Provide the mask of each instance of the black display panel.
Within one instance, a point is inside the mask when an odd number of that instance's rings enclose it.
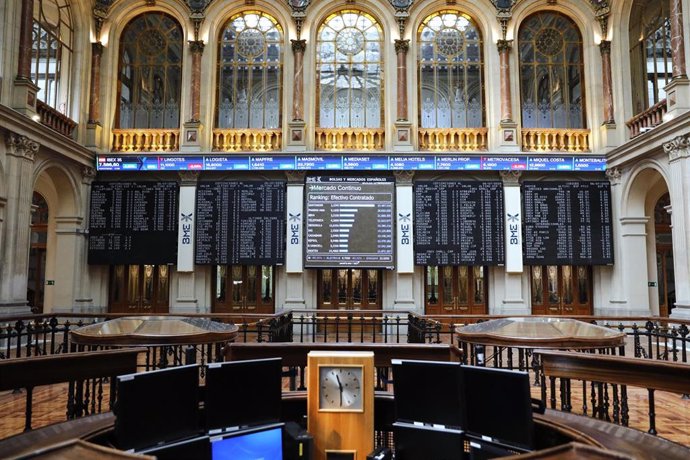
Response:
[[[120,182],[94,182],[91,188],[89,230],[88,263],[98,265],[133,264],[168,264],[177,262],[177,235],[178,223],[177,216],[178,208],[179,188],[177,182],[141,182],[124,181]]]
[[[418,460],[422,459],[437,460],[459,460],[467,458],[464,449],[464,436],[462,431],[453,429],[404,423],[396,421],[393,425],[395,452],[395,460]]]
[[[284,263],[285,251],[286,182],[282,181],[212,181],[214,182],[198,182],[196,196],[196,230],[195,263],[201,265],[217,264],[280,265]]]
[[[524,261],[525,265],[604,265],[613,264],[613,239],[610,183],[606,181],[585,181],[535,182],[525,181],[523,185]]]
[[[305,268],[353,267],[394,269],[394,206],[395,184],[393,178],[377,177],[306,177],[306,227]]]
[[[420,181],[414,183],[414,229],[415,263],[419,265],[501,265],[505,263],[504,239],[504,199],[502,181],[462,181],[432,182]]]

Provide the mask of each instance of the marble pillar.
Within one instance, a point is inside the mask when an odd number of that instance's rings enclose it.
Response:
[[[198,123],[200,120],[200,96],[201,74],[201,60],[205,44],[201,39],[196,41],[189,41],[189,44],[192,57],[191,93],[191,117],[189,121]]]
[[[670,5],[671,11],[670,15],[671,37],[672,63],[672,73],[673,79],[680,78],[687,78],[686,71],[684,43],[684,36],[682,12],[682,0],[671,0]]]
[[[17,79],[22,80],[31,80],[32,41],[33,23],[33,14],[34,0],[22,0],[20,24],[19,47],[18,68]]]
[[[305,234],[304,227],[304,218],[305,214],[304,203],[304,193],[306,172],[300,171],[290,171],[285,173],[287,178],[287,197],[286,202],[288,217],[286,224],[287,240],[286,245],[285,264],[286,290],[282,309],[287,310],[302,309],[306,308],[305,295],[305,279],[306,275],[303,265],[303,242]]]
[[[602,71],[604,106],[604,124],[615,124],[614,115],[613,89],[612,87],[611,62],[611,42],[607,40],[602,40],[599,46],[602,60]]]
[[[410,40],[397,39],[395,42],[395,48],[397,59],[397,121],[408,121],[407,78],[407,70],[406,63]]]
[[[30,238],[31,208],[33,192],[33,175],[34,159],[39,147],[38,143],[25,136],[9,132],[5,138],[7,153],[5,168],[7,181],[7,202],[5,212],[4,233],[2,241],[3,247],[3,259],[0,265],[0,310],[5,314],[22,313],[30,312],[27,302],[28,261]]]
[[[99,41],[91,45],[92,49],[91,68],[91,81],[89,107],[88,123],[93,125],[101,123],[100,104],[100,87],[101,65],[101,61],[103,50],[103,46]]]
[[[306,40],[302,39],[297,40],[291,40],[292,47],[294,58],[294,70],[293,93],[293,102],[292,119],[295,121],[302,121],[304,118],[304,100],[303,77],[303,60],[306,47]]]
[[[511,88],[510,77],[510,55],[512,48],[512,40],[506,40],[500,39],[497,43],[500,61],[499,65],[500,75],[501,114],[501,122],[513,123]]]

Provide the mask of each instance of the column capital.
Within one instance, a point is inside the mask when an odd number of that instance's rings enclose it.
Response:
[[[394,172],[395,179],[396,181],[396,185],[412,185],[415,172],[413,171],[399,170]]]
[[[499,39],[497,42],[497,48],[499,53],[508,52],[512,51],[512,46],[513,40]]]
[[[199,175],[199,171],[179,171],[178,174],[181,180],[180,185],[187,186],[195,186],[197,183]]]
[[[286,171],[285,174],[287,178],[289,185],[304,185],[306,175],[306,171]]]
[[[616,185],[620,184],[621,180],[622,174],[621,170],[619,168],[615,167],[616,168],[607,169],[605,173],[606,176],[609,180],[612,185]]]
[[[669,157],[669,162],[672,162],[676,160],[690,156],[690,135],[680,135],[662,145],[665,153],[667,153]]]
[[[88,166],[84,166],[82,169],[82,183],[87,185],[91,184],[96,177],[97,171],[92,167]]]
[[[610,54],[611,50],[611,41],[609,40],[602,40],[599,45],[600,50],[601,54]]]
[[[17,134],[10,132],[5,141],[8,149],[7,153],[13,156],[25,158],[30,161],[34,161],[35,155],[39,149],[40,145],[38,142],[34,141],[26,136]]]
[[[203,40],[188,40],[190,51],[195,54],[203,54],[205,44]]]
[[[499,173],[503,182],[505,186],[519,186],[520,182],[519,181],[522,175],[522,171],[516,170],[504,170]]]
[[[306,39],[291,39],[291,45],[293,53],[304,53],[304,52],[306,48]]]
[[[402,53],[406,54],[409,50],[410,39],[396,39],[394,43],[396,54]]]

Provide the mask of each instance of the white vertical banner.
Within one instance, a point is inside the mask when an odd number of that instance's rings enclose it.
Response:
[[[181,185],[179,192],[178,236],[178,245],[177,272],[194,272],[194,251],[195,229],[195,208],[196,186],[185,185]]]
[[[505,269],[507,273],[523,273],[523,265],[521,213],[521,195],[519,186],[504,186],[505,229],[506,234],[505,246],[506,250],[505,259]]]
[[[411,183],[409,184],[396,184],[396,239],[397,261],[397,273],[414,273],[413,228],[413,187]]]
[[[304,199],[304,183],[288,183],[287,188],[287,209],[286,230],[287,240],[285,265],[287,273],[303,273],[303,245]]]

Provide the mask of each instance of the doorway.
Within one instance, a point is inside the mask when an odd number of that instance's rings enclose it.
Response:
[[[265,265],[217,265],[214,270],[213,285],[213,312],[220,313],[252,313],[271,314],[275,313],[274,278],[274,267]]]
[[[110,267],[109,300],[109,313],[169,313],[169,275],[170,269],[168,265],[116,265]]]
[[[425,271],[425,311],[427,315],[470,314],[487,314],[487,298],[486,267],[478,266],[426,266]]]
[[[592,279],[590,266],[554,265],[546,266],[531,266],[531,294],[532,314],[539,315],[592,315]]]
[[[34,192],[32,200],[31,231],[30,239],[29,258],[28,280],[27,287],[27,300],[32,312],[38,314],[43,313],[44,308],[45,290],[46,281],[45,276],[47,239],[48,231],[49,209],[46,201],[41,194]]]
[[[348,310],[355,309],[378,310],[382,309],[382,270],[372,269],[320,269],[318,273],[318,309],[329,309]]]
[[[657,287],[659,307],[659,315],[663,317],[668,317],[675,305],[675,285],[673,251],[671,228],[671,216],[668,211],[670,207],[670,195],[667,193],[657,201],[654,211],[654,218],[656,241]]]

